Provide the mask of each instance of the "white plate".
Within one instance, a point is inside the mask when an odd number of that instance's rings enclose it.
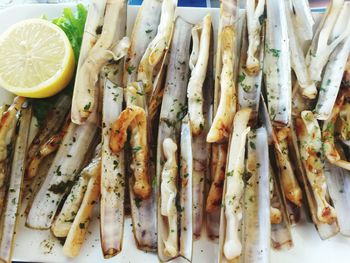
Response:
[[[140,262],[145,263],[154,262],[158,262],[157,256],[152,253],[146,253],[136,249],[131,230],[131,221],[128,217],[125,222],[123,249],[119,255],[109,260],[104,260],[101,253],[99,236],[99,226],[96,212],[93,221],[89,227],[89,233],[83,246],[79,257],[71,260],[62,255],[62,247],[59,241],[53,237],[49,231],[32,230],[24,227],[24,216],[21,215],[20,220],[18,225],[16,242],[13,259],[17,261],[36,262],[82,262],[82,263],[107,261],[124,263],[128,262],[133,263]],[[288,251],[271,251],[271,263],[294,263],[298,262],[309,263],[328,263],[332,262],[341,263],[346,263],[350,261],[350,240],[339,235],[329,240],[321,241],[314,227],[311,223],[303,222],[293,229],[293,235],[295,247]],[[60,16],[64,7],[71,7],[74,5],[68,4],[63,4],[53,5],[42,4],[38,5],[23,5],[13,7],[0,11],[0,33],[14,23],[24,19],[38,17],[44,14],[49,18]],[[207,240],[204,233],[201,240],[195,242],[194,247],[194,257],[193,262],[208,263],[216,262],[217,245],[211,241]],[[178,8],[178,14],[194,23],[199,21],[205,14],[209,12],[213,15],[214,26],[216,29],[218,18],[218,9],[192,8]],[[132,25],[137,11],[137,7],[130,7],[128,10],[128,25]],[[0,89],[0,105],[11,98],[5,91]]]

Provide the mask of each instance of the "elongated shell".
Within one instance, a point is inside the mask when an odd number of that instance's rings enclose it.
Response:
[[[248,136],[248,157],[246,166],[246,170],[249,174],[244,195],[244,212],[243,223],[244,227],[243,229],[244,243],[243,262],[250,263],[268,263],[270,260],[270,236],[271,232],[270,213],[270,189],[269,166],[267,133],[265,128],[259,128],[254,132],[250,132]]]
[[[156,0],[144,0],[138,12],[133,28],[130,39],[131,44],[125,61],[123,81],[125,86],[132,82],[136,80],[137,74],[137,70],[141,59],[143,55],[149,44],[156,35],[157,33],[157,27],[159,23],[161,11],[161,7],[162,1]]]
[[[189,121],[187,115],[182,121],[180,145],[181,145],[180,158],[180,185],[179,183],[180,191],[180,229],[179,227],[180,235],[179,237],[180,241],[180,247],[179,254],[190,262],[192,262],[193,246],[193,212],[194,208],[193,197],[193,154],[192,149],[191,130]]]
[[[276,0],[266,0],[267,10],[267,17],[265,43],[265,53],[264,70],[268,109],[271,120],[277,125],[282,126],[286,126],[290,123],[291,113],[292,90],[291,83],[291,76],[290,55],[289,42],[287,30],[286,10],[284,1]]]
[[[20,123],[14,150],[14,154],[12,162],[11,173],[9,181],[9,189],[6,197],[7,201],[2,216],[2,224],[0,250],[0,259],[4,262],[11,262],[15,233],[17,219],[21,202],[21,196],[24,174],[24,170],[26,158],[26,152],[28,145],[28,140],[31,118],[31,108],[21,109],[21,116]]]

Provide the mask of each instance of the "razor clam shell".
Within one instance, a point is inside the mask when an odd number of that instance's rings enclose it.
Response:
[[[312,220],[316,228],[321,239],[324,240],[329,238],[335,235],[339,232],[339,228],[337,222],[335,222],[331,225],[320,222],[317,218],[317,207],[316,202],[313,195],[313,192],[309,184],[303,165],[301,161],[301,157],[299,151],[299,143],[294,122],[296,121],[294,119],[291,125],[292,137],[293,147],[293,151],[291,151],[291,156],[296,164],[296,170],[298,174],[301,185],[300,185],[306,195],[308,205]]]
[[[97,128],[95,124],[89,123],[79,126],[71,122],[65,136],[64,137],[53,162],[48,172],[44,182],[34,199],[26,220],[26,225],[31,228],[40,229],[46,229],[50,228],[58,207],[68,189],[61,191],[54,192],[50,190],[73,181],[75,176],[80,170],[83,164],[90,145],[93,141]]]
[[[14,154],[11,166],[11,172],[9,180],[9,189],[6,197],[7,201],[2,215],[2,223],[0,249],[0,259],[5,262],[11,262],[11,260],[15,235],[16,224],[21,202],[21,195],[23,183],[25,162],[26,162],[26,152],[28,145],[28,141],[32,112],[30,108],[21,109],[21,114],[19,128],[14,148]]]
[[[98,33],[99,29],[103,27],[103,21],[107,0],[94,0],[89,6],[87,17],[85,24],[84,32],[81,47],[78,63],[77,62],[76,79],[79,79],[80,70],[82,66],[87,58],[90,51],[96,43],[98,39]],[[79,123],[81,122],[78,109],[75,108],[74,97],[77,97],[79,92],[75,87],[73,93],[72,115],[72,119]]]
[[[171,138],[179,146],[180,138],[181,120],[184,116],[186,103],[186,91],[188,78],[189,66],[188,62],[190,50],[191,32],[193,25],[178,17],[175,22],[174,34],[172,42],[165,86],[162,105],[160,115],[158,135],[156,171],[157,179],[157,188],[160,188],[160,178],[165,158],[162,149],[162,145],[165,138]],[[170,259],[159,253],[162,252],[162,239],[161,229],[162,219],[158,210],[158,212],[158,254],[162,260],[168,260]],[[159,193],[159,189],[157,189],[157,193]]]
[[[188,116],[186,116],[182,122],[180,143],[181,147],[180,158],[180,205],[181,209],[180,214],[180,245],[179,254],[190,262],[192,261],[193,239],[193,212],[194,208],[193,197],[193,173],[194,169],[193,164],[193,160],[191,132]]]
[[[327,120],[330,116],[337,97],[345,68],[350,50],[350,33],[349,36],[342,42],[338,45],[330,56],[328,64],[326,65],[321,85],[319,92],[318,100],[315,109],[315,115],[318,120]],[[349,17],[350,15],[350,4],[349,6]]]
[[[338,223],[340,229],[340,233],[345,236],[350,236],[350,224],[349,220],[350,216],[350,176],[349,172],[343,169],[330,164],[330,163],[326,162],[325,173],[327,180],[327,184],[329,191],[330,196],[332,200],[337,213],[337,217]]]
[[[276,174],[270,165],[269,174],[270,172],[270,180],[272,180],[273,186],[273,190],[271,200],[271,206],[276,208],[280,210],[282,214],[282,221],[278,224],[271,224],[271,244],[273,248],[278,249],[290,249],[293,245],[293,241],[291,233],[291,228],[289,218],[287,214],[286,203],[284,196],[277,183],[277,179]],[[277,140],[276,136],[273,129],[272,124],[270,120],[267,108],[263,96],[261,96],[261,102],[259,108],[259,115],[260,121],[267,132],[267,137],[269,145],[274,144]]]
[[[290,123],[291,113],[292,90],[291,83],[291,69],[290,56],[289,41],[287,31],[286,11],[284,1],[276,0],[266,0],[267,12],[265,46],[264,77],[266,89],[268,109],[270,117],[274,124],[275,125],[286,126]]]
[[[64,94],[59,96],[54,106],[53,106],[45,120],[45,122],[42,127],[37,133],[29,147],[27,154],[27,159],[31,159],[39,149],[41,145],[47,141],[51,135],[56,134],[61,128],[65,120],[67,114],[70,109],[71,103],[71,98],[67,95]]]
[[[202,133],[192,138],[193,169],[193,210],[193,233],[195,238],[199,238],[201,234],[205,207],[204,203],[205,187],[205,183],[210,175],[210,169],[209,164],[211,152],[211,144],[206,142],[206,136],[212,123],[214,87],[214,81],[213,70],[214,46],[213,27],[211,33],[211,39],[210,43],[208,64],[206,78],[203,87],[203,103],[204,125]]]
[[[131,44],[127,55],[125,61],[123,81],[125,86],[131,82],[136,81],[138,65],[143,55],[149,44],[156,35],[157,31],[157,27],[160,21],[161,7],[162,1],[158,0],[144,0],[139,10],[136,18],[134,24],[130,39],[131,39]],[[129,73],[128,68],[136,68]]]
[[[108,79],[105,80],[103,99],[103,123],[102,134],[103,138],[102,143],[102,157],[101,186],[100,217],[101,226],[100,224],[101,244],[104,257],[111,257],[120,252],[122,247],[124,220],[125,173],[124,154],[123,150],[117,154],[112,153],[109,146],[109,139],[112,125],[122,111],[123,95],[123,89]],[[119,68],[121,71],[121,66]]]
[[[246,70],[246,66],[248,45],[247,19],[245,17],[243,24],[242,46],[240,59],[238,81],[238,102],[240,108],[244,107],[248,107],[252,108],[256,112],[258,112],[260,99],[260,94],[262,82],[262,68],[264,57],[264,36],[262,36],[260,47],[258,52],[261,68],[257,74],[253,76],[249,75]],[[262,34],[264,34],[264,27],[262,30]]]
[[[243,235],[244,239],[243,256],[243,262],[252,263],[268,263],[270,260],[271,225],[270,220],[270,192],[269,159],[268,154],[267,132],[265,128],[258,128],[255,133],[251,131],[248,137],[248,159],[246,168],[246,172],[249,167],[250,158],[253,165],[257,168],[248,180],[245,188],[244,199],[245,206],[243,220]]]

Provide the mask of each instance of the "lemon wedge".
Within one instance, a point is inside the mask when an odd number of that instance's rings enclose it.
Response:
[[[74,55],[71,45],[65,33],[57,26],[50,22],[43,19],[29,19],[15,24],[0,36],[0,87],[1,87],[17,95],[33,98],[45,98],[56,94],[68,85],[73,75],[75,66]]]

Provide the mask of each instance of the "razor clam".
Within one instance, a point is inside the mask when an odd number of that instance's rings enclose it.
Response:
[[[124,149],[117,154],[113,154],[109,146],[109,140],[113,124],[113,123],[118,117],[122,110],[123,96],[123,89],[106,78],[104,85],[103,105],[102,152],[101,160],[102,158],[101,183],[100,219],[101,225],[100,229],[101,235],[101,244],[104,257],[112,257],[121,251],[123,234],[124,218],[125,178],[125,164]],[[118,68],[121,69],[122,65]]]
[[[202,22],[198,25],[197,25],[192,29],[193,47],[192,53],[190,59],[191,76],[189,80],[187,91],[188,105],[189,116],[192,134],[194,136],[198,136],[202,131],[204,127],[203,100],[203,83],[204,83],[207,70],[209,55],[210,47],[211,27],[211,15],[209,14],[204,17]],[[196,42],[195,39],[199,39]]]
[[[265,0],[248,0],[246,4],[247,21],[248,39],[248,46],[246,52],[247,52],[246,63],[246,71],[249,75],[253,75],[260,74],[262,66],[261,63],[261,50],[263,50],[263,46],[261,46],[263,39],[261,39],[261,32],[263,28],[264,14],[265,4]]]
[[[123,17],[122,12],[124,12],[126,4],[126,0],[110,0],[105,3],[105,10],[102,31],[100,36],[97,41],[88,52],[85,60],[78,69],[74,90],[72,106],[72,120],[74,123],[81,124],[85,122],[93,111],[95,110],[96,106],[95,106],[97,94],[96,86],[99,77],[99,73],[104,65],[111,59],[118,60],[125,55],[126,52],[129,47],[129,42],[127,38],[121,39],[122,38],[117,39],[116,33],[123,23],[119,20]],[[119,41],[117,51],[115,54],[111,50],[116,41]],[[103,5],[103,1],[101,1],[101,5]]]
[[[6,199],[7,200],[2,214],[2,218],[0,250],[0,259],[4,262],[11,262],[13,248],[15,237],[15,233],[17,218],[19,213],[21,196],[24,174],[24,170],[26,158],[26,152],[28,145],[28,139],[32,114],[31,108],[22,108],[19,127],[14,147],[14,153],[11,167],[11,171]],[[16,111],[20,110],[18,107]]]
[[[301,207],[302,203],[302,192],[298,182],[295,176],[289,156],[289,147],[288,142],[290,139],[290,129],[285,127],[277,130],[276,135],[277,142],[275,142],[275,152],[277,161],[277,165],[280,173],[279,176],[282,189],[287,200],[291,202],[297,206],[297,207]]]
[[[295,73],[297,78],[302,95],[309,99],[315,99],[317,94],[316,86],[314,82],[311,78],[308,70],[303,49],[300,38],[297,34],[297,28],[293,26],[293,22],[299,19],[299,14],[294,12],[294,6],[291,5],[292,0],[286,0],[286,19],[288,27],[288,32],[290,51],[290,56],[291,66]],[[306,24],[305,28],[311,28],[311,38],[312,36],[312,25]],[[312,19],[309,21],[307,18],[307,22],[313,23]],[[300,0],[300,2],[304,2],[304,0]],[[306,35],[309,36],[310,32]]]
[[[64,196],[69,189],[69,184],[73,181],[75,176],[80,170],[90,146],[95,136],[97,128],[95,124],[89,123],[79,126],[71,122],[51,166],[47,173],[44,183],[36,195],[27,216],[26,225],[31,228],[38,229],[46,229],[50,228],[59,205]]]
[[[101,246],[103,255],[106,259],[112,257],[120,252],[122,248],[124,225],[124,211],[125,189],[125,162],[124,149],[115,154],[111,150],[109,146],[113,124],[120,114],[122,110],[123,100],[123,90],[121,87],[123,83],[123,74],[124,60],[122,59],[106,66],[103,71],[106,73],[102,83],[103,87],[102,104],[102,128],[101,161],[101,168],[100,190],[101,194],[100,203],[100,226]],[[120,13],[118,30],[115,34],[115,40],[121,39],[125,35],[126,21],[126,4]],[[91,196],[98,190],[92,187]],[[67,243],[67,250],[70,248]],[[99,181],[97,177],[93,179]],[[85,207],[88,211],[89,206]],[[74,231],[71,236],[74,237]]]
[[[345,25],[347,25],[348,18],[346,15],[346,11],[344,7],[344,0],[332,0],[326,12],[323,16],[322,20],[319,24],[315,34],[313,38],[312,43],[309,49],[306,60],[308,65],[309,73],[312,80],[316,82],[321,80],[321,74],[323,71],[323,69],[327,63],[330,55],[333,51],[348,35],[350,31],[350,27],[344,28]]]
[[[270,259],[271,226],[270,219],[270,192],[269,163],[268,152],[267,133],[265,128],[260,128],[255,131],[251,131],[248,135],[248,156],[246,166],[246,171],[248,175],[244,196],[244,201],[243,234],[244,238],[243,242],[244,246],[243,262],[252,263],[257,262],[268,263]]]
[[[262,66],[264,58],[264,38],[263,34],[264,30],[259,34],[259,38],[261,38],[261,42],[256,52],[258,52],[258,60],[259,70],[255,69],[255,74],[250,76],[250,72],[248,72],[246,63],[247,59],[248,42],[246,26],[248,22],[247,20],[244,24],[242,40],[242,46],[240,60],[238,82],[238,102],[240,108],[244,107],[248,107],[252,108],[256,116],[258,111],[260,99],[260,94],[262,82]]]
[[[45,142],[43,142],[32,157],[28,161],[28,163],[26,171],[26,175],[28,179],[35,177],[38,171],[41,162],[48,156],[57,151],[58,148],[61,143],[63,138],[66,133],[70,123],[70,115],[69,115],[64,126],[61,131],[57,134],[56,134],[51,137]]]
[[[319,89],[319,94],[317,103],[315,109],[315,115],[317,119],[322,120],[326,120],[330,117],[332,110],[338,94],[343,75],[350,50],[350,32],[347,37],[336,47],[330,56],[327,64],[325,68],[321,85]],[[341,17],[343,12],[348,19],[350,15],[350,4],[346,3],[343,8],[340,15]],[[343,30],[350,28],[350,19],[348,24],[343,26]]]
[[[293,242],[290,227],[290,222],[288,214],[287,216],[286,202],[285,197],[283,193],[280,189],[278,185],[278,180],[277,176],[272,167],[270,162],[269,170],[270,176],[270,189],[271,205],[270,209],[271,213],[271,240],[273,248],[278,249],[286,248],[288,249],[293,246]],[[268,134],[268,139],[269,145],[274,147],[278,146],[278,142],[273,128],[271,122],[269,118],[269,114],[263,96],[261,96],[261,102],[259,105],[259,118],[264,127],[265,127]]]
[[[158,205],[158,255],[161,261],[167,261],[178,256],[178,217],[176,205],[177,187],[177,176],[178,172],[177,157],[177,152],[178,148],[176,143],[170,138],[164,138],[162,145],[162,150],[165,158],[165,162],[160,176],[160,191]]]
[[[302,111],[300,119],[296,119],[296,128],[300,142],[300,156],[301,156],[303,165],[317,205],[317,218],[320,222],[329,224],[330,225],[336,221],[336,213],[334,209],[327,198],[328,194],[327,191],[326,179],[324,173],[324,162],[322,148],[321,131],[316,119],[311,111]]]
[[[95,176],[101,169],[100,156],[100,150],[97,150],[96,155],[92,161],[82,170],[78,176],[78,179],[75,183],[67,197],[65,201],[61,210],[55,219],[51,227],[51,230],[56,237],[67,237],[75,217],[83,200],[87,187],[89,181],[91,177]]]
[[[177,0],[163,0],[162,4],[160,20],[156,36],[153,39],[149,44],[139,64],[138,71],[137,80],[142,82],[145,94],[149,94],[154,90],[153,83],[153,77],[155,68],[161,61],[165,56],[165,54],[170,44],[173,31],[175,15],[175,11],[177,4]]]
[[[67,95],[60,95],[57,99],[57,101],[48,114],[43,125],[40,129],[40,132],[37,133],[30,145],[28,151],[27,155],[28,163],[29,164],[31,159],[33,158],[38,151],[41,145],[48,140],[50,136],[57,133],[60,129],[64,122],[71,105],[71,98]],[[28,167],[25,172],[27,173]],[[26,178],[28,176],[26,173]]]
[[[179,254],[190,262],[192,262],[193,239],[194,209],[193,197],[194,193],[192,189],[193,189],[193,173],[194,169],[193,165],[194,163],[192,147],[191,130],[188,115],[186,115],[182,121],[181,130],[181,136],[180,143],[181,147],[180,154],[180,189],[179,193],[180,197],[180,220],[179,239],[180,241]]]
[[[8,156],[9,151],[8,146],[11,143],[13,135],[15,131],[17,120],[17,114],[25,101],[25,97],[16,97],[13,102],[11,106],[1,115],[0,124],[0,162],[4,161]],[[1,187],[4,183],[0,181],[0,185]]]
[[[188,86],[187,94],[192,93],[192,103],[190,97],[188,101],[189,114],[192,133],[193,165],[193,232],[196,237],[200,236],[201,232],[203,217],[204,194],[205,180],[208,169],[208,165],[210,146],[206,141],[206,135],[210,127],[208,118],[211,110],[212,104],[213,81],[210,67],[213,67],[212,54],[213,46],[211,16],[207,15],[202,22],[192,29],[193,47],[190,59],[190,67],[192,71]],[[198,135],[195,130],[200,133]]]
[[[208,137],[210,132],[217,133],[219,129],[226,128],[230,131],[232,124],[233,116],[235,112],[236,103],[234,81],[234,71],[238,67],[237,58],[233,58],[234,51],[237,51],[236,39],[236,35],[238,26],[238,15],[237,0],[232,1],[226,0],[221,2],[216,56],[213,113],[212,120],[207,137],[207,142],[209,142]],[[219,237],[220,227],[220,209],[225,175],[227,152],[227,141],[220,144],[213,144],[210,161],[211,165],[211,173],[210,184],[207,196],[206,208],[207,216],[207,232],[209,237],[213,239]],[[216,141],[222,140],[216,134],[213,139]],[[228,127],[221,127],[221,124],[228,125]],[[225,131],[223,135],[229,136]],[[226,96],[231,94],[231,98]],[[220,122],[225,120],[225,124]]]
[[[346,159],[342,159],[336,147],[335,142],[335,129],[336,123],[340,113],[341,108],[344,103],[345,98],[346,94],[345,90],[341,90],[339,94],[335,104],[329,117],[323,124],[322,130],[323,150],[325,156],[329,162],[335,165],[345,169],[350,170],[350,163]]]
[[[144,0],[141,5],[136,18],[134,22],[133,28],[130,39],[130,46],[125,60],[123,82],[124,80],[124,86],[126,86],[130,83],[136,81],[137,75],[137,70],[142,57],[146,50],[149,44],[157,34],[157,27],[160,20],[162,1],[158,0]]]
[[[291,152],[291,156],[294,161],[297,165],[296,164],[296,169],[299,175],[299,177],[302,183],[301,187],[302,186],[307,198],[307,201],[312,220],[316,228],[321,239],[326,239],[331,237],[337,234],[340,231],[336,222],[332,224],[322,223],[319,219],[318,221],[317,212],[318,206],[314,196],[313,191],[310,184],[309,184],[307,176],[305,171],[303,167],[303,163],[300,152],[299,145],[302,141],[300,139],[299,135],[300,131],[298,131],[297,125],[301,123],[300,117],[295,117],[297,119],[293,120],[291,128],[292,134],[293,149]]]
[[[216,84],[215,90],[220,84],[220,98],[215,115],[214,119],[207,136],[207,142],[213,143],[214,142],[218,142],[228,138],[231,132],[231,127],[234,115],[236,111],[236,94],[234,70],[236,61],[235,56],[236,46],[238,36],[237,32],[238,26],[237,27],[238,13],[237,1],[223,1],[221,5],[220,14],[220,22],[218,46],[221,52],[217,52],[217,64],[221,64],[216,68],[217,72],[215,73],[220,76],[220,83]]]
[[[77,64],[76,79],[81,76],[80,70],[82,66],[85,62],[91,49],[96,43],[101,33],[101,29],[103,26],[104,17],[107,0],[103,0],[99,1],[95,0],[89,5],[87,17],[85,24],[83,38],[78,62]],[[72,114],[72,121],[74,118],[77,123],[81,123],[81,120],[79,110],[75,105],[75,101],[80,92],[85,92],[85,87],[80,86],[81,90],[74,89],[73,96],[73,102],[71,114]]]
[[[226,175],[223,192],[223,205],[221,210],[220,225],[219,254],[218,262],[233,262],[238,261],[242,253],[241,234],[239,230],[241,226],[243,207],[242,203],[244,187],[243,175],[245,170],[244,167],[244,161],[246,141],[246,137],[250,130],[248,123],[251,113],[251,109],[247,108],[243,108],[236,113],[233,125],[233,131],[229,145],[227,161]]]
[[[327,184],[329,191],[330,196],[334,204],[337,214],[337,219],[339,226],[341,234],[345,236],[350,236],[350,227],[349,220],[350,213],[349,215],[350,207],[350,194],[349,190],[350,184],[350,179],[349,172],[343,169],[330,164],[326,162],[325,167],[325,173],[327,180]]]
[[[99,157],[93,160],[91,164],[94,167],[89,167],[90,171],[86,171],[88,172],[90,177],[86,186],[86,190],[80,206],[68,232],[63,248],[63,254],[69,257],[74,257],[78,255],[84,240],[92,214],[92,210],[100,194],[100,186],[101,164],[101,155]],[[101,148],[97,151],[100,153]]]
[[[270,117],[275,126],[289,126],[291,115],[291,107],[292,93],[291,80],[290,51],[288,35],[286,28],[288,28],[286,13],[285,2],[278,0],[266,0],[267,12],[265,44],[265,51],[264,70],[268,109]]]
[[[164,164],[166,160],[163,149],[163,144],[166,139],[173,141],[176,147],[180,141],[180,124],[186,113],[186,91],[188,78],[189,64],[188,66],[190,46],[192,25],[183,20],[181,17],[178,17],[175,23],[174,34],[171,47],[167,74],[160,116],[158,132],[157,157],[156,168],[158,187],[161,185],[161,175],[164,171]],[[178,255],[178,249],[173,250],[170,255],[165,254],[163,248],[164,246],[161,234],[166,234],[166,230],[162,230],[165,225],[161,222],[162,218],[160,211],[158,211],[158,254],[161,260],[168,260],[170,258]],[[160,207],[160,202],[157,206]]]

